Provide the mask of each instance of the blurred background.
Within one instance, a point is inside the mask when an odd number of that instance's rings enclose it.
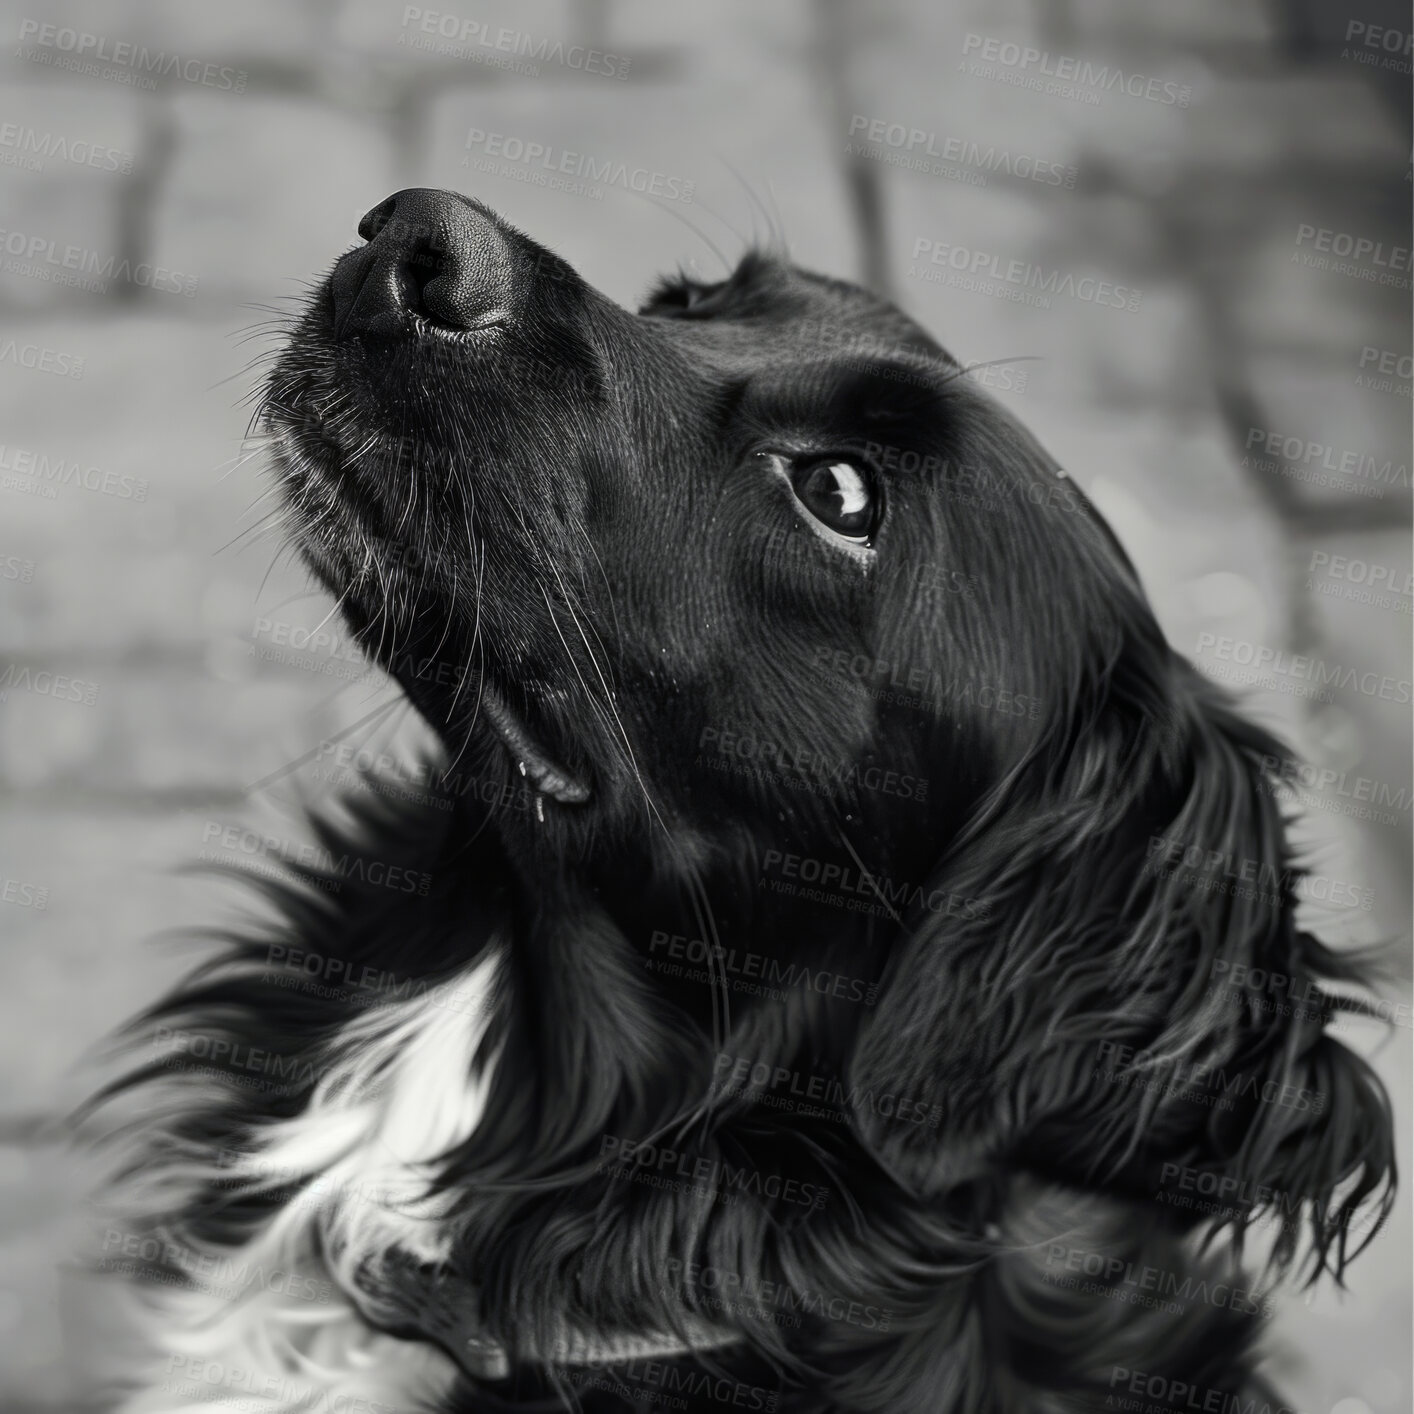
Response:
[[[411,729],[388,686],[364,668],[275,536],[258,447],[244,441],[256,358],[273,347],[270,321],[349,245],[364,210],[404,186],[446,186],[477,195],[627,304],[676,264],[711,278],[752,239],[783,231],[798,262],[887,292],[965,361],[1000,361],[978,375],[1040,435],[1108,516],[1139,567],[1171,640],[1300,750],[1312,768],[1290,784],[1316,886],[1307,921],[1340,944],[1393,939],[1386,1024],[1341,1023],[1394,1090],[1404,1153],[1409,1131],[1410,703],[1410,13],[1382,0],[870,0],[722,0],[707,6],[644,0],[431,0],[445,9],[366,0],[243,0],[242,4],[2,0],[0,31],[0,1075],[0,1405],[30,1412],[99,1407],[92,1370],[108,1318],[74,1259],[92,1236],[81,1171],[56,1141],[55,1119],[85,1091],[99,1038],[186,968],[191,952],[158,936],[213,919],[215,886],[173,872],[211,852],[216,824],[245,819],[297,833],[296,803],[340,786],[335,741],[382,750]],[[1349,1291],[1287,1297],[1272,1346],[1285,1386],[1315,1414],[1389,1414],[1410,1409],[1410,1207],[1404,1197],[1389,1229],[1352,1271]]]

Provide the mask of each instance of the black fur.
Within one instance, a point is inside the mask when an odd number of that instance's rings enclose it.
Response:
[[[1306,1255],[1305,1275],[1341,1274],[1354,1214],[1389,1205],[1394,1171],[1389,1107],[1371,1071],[1327,1032],[1327,994],[1288,1015],[1228,980],[1242,963],[1315,984],[1359,982],[1357,969],[1294,925],[1294,870],[1269,765],[1286,754],[1168,648],[1123,552],[1073,482],[920,328],[866,292],[756,252],[719,286],[668,281],[636,316],[609,304],[555,257],[495,220],[509,321],[467,336],[336,327],[332,286],[316,295],[270,379],[264,404],[300,545],[344,614],[441,739],[436,800],[360,807],[356,822],[314,824],[334,859],[357,854],[431,875],[426,897],[339,878],[332,893],[292,870],[277,925],[241,941],[147,1020],[227,1035],[309,1063],[281,1094],[199,1090],[143,1160],[242,1148],[269,1119],[298,1113],[351,1014],[349,1001],[284,986],[271,942],[433,986],[510,937],[492,1042],[503,1049],[484,1120],[435,1175],[456,1198],[454,1258],[435,1271],[391,1260],[370,1277],[387,1328],[459,1351],[471,1333],[500,1342],[514,1367],[503,1381],[467,1375],[448,1408],[648,1408],[655,1391],[703,1408],[958,1414],[1094,1410],[1139,1371],[1152,1409],[1182,1408],[1185,1388],[1265,1399],[1252,1349],[1267,1299],[1241,1271],[1241,1235],[1256,1222],[1276,1234],[1269,1279]],[[845,455],[870,468],[885,508],[865,565],[823,540],[760,452]],[[542,1360],[565,1316],[599,1332],[674,1330],[694,1311],[741,1338],[715,1352],[595,1374]],[[488,687],[589,799],[536,801],[479,703]],[[242,1198],[214,1188],[181,1212],[175,1229],[234,1246],[295,1195],[288,1188]],[[647,1141],[705,1177],[682,1192],[615,1177],[603,1162]],[[1184,1205],[1174,1176],[1227,1180],[1219,1212]],[[795,887],[824,869],[850,907]],[[1221,863],[1250,863],[1253,888],[1232,888]],[[457,260],[427,241],[421,260]]]

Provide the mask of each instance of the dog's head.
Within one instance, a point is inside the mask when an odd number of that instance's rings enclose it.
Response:
[[[551,809],[529,844],[648,837],[646,817],[672,823],[677,847],[731,848],[731,820],[777,811],[800,830],[835,823],[843,806],[862,834],[931,839],[1017,764],[1132,637],[1152,636],[1131,570],[1073,482],[921,328],[861,289],[752,253],[720,284],[666,280],[635,315],[607,301],[563,262],[466,197],[408,190],[364,218],[365,246],[343,257],[309,312],[270,387],[269,410],[304,549],[361,633],[455,753],[489,744],[483,770],[524,769]]]
[[[1293,922],[1295,883],[1275,790],[1283,749],[1235,714],[1166,644],[1120,546],[1067,474],[916,324],[859,288],[753,253],[719,284],[670,279],[631,314],[477,202],[440,191],[405,190],[375,208],[307,311],[270,383],[265,407],[302,547],[350,622],[458,758],[514,787],[526,776],[543,808],[497,818],[512,855],[558,873],[611,863],[619,878],[709,876],[770,854],[851,861],[877,880],[923,885],[888,913],[880,1001],[841,1045],[840,1066],[855,1089],[929,1097],[942,1111],[939,1126],[890,1125],[861,1110],[859,1137],[910,1188],[944,1190],[1007,1163],[1154,1195],[1164,1173],[1220,1172],[1238,1181],[1242,1214],[1278,1210],[1289,1247],[1305,1200],[1315,1201],[1317,1247],[1341,1241],[1352,1204],[1381,1188],[1392,1167],[1386,1102],[1368,1070],[1325,1032],[1329,1003],[1315,985],[1348,969]],[[1303,1001],[1295,1011],[1242,983],[1252,966],[1290,978]],[[806,951],[831,928],[816,911],[784,942]]]

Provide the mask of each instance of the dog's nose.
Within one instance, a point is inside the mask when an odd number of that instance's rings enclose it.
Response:
[[[357,231],[369,243],[339,260],[331,282],[336,336],[366,333],[387,334],[406,331],[410,311],[452,330],[480,329],[505,322],[510,317],[514,264],[512,247],[490,211],[466,197],[436,189],[405,189],[386,199],[363,216]]]

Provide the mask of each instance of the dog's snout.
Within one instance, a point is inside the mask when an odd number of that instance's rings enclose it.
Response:
[[[387,198],[364,215],[357,230],[368,244],[341,259],[331,281],[336,333],[341,337],[364,333],[388,334],[406,331],[411,313],[454,331],[481,329],[506,322],[512,317],[516,262],[510,242],[492,213],[470,199],[451,192],[432,189],[406,189]]]

